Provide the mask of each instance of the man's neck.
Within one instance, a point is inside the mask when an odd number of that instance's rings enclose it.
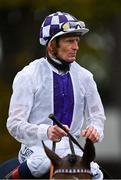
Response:
[[[66,72],[70,70],[70,66],[71,64],[63,60],[57,59],[54,57],[53,58],[51,54],[47,54],[47,59],[49,63],[57,69],[61,71],[62,71]]]

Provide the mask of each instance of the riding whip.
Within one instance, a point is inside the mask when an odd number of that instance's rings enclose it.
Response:
[[[84,152],[84,150],[78,142],[68,131],[61,123],[59,120],[57,120],[55,116],[53,115],[55,114],[51,114],[50,113],[49,118],[55,122],[60,128],[64,130],[72,141],[74,143]]]

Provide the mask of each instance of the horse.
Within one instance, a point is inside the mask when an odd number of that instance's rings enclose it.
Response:
[[[51,175],[51,178],[56,179],[92,179],[93,176],[91,170],[90,164],[95,158],[95,148],[93,142],[89,139],[87,137],[86,142],[84,148],[82,148],[80,144],[78,142],[64,127],[55,117],[53,114],[50,114],[49,118],[50,118],[61,128],[68,134],[70,146],[72,154],[68,154],[68,155],[62,158],[61,158],[54,152],[55,148],[52,149],[54,150],[51,150],[45,145],[43,141],[42,142],[45,152],[48,157],[51,161],[53,165],[54,169],[53,171],[53,175]],[[12,159],[14,160],[10,160],[4,163],[0,166],[0,176],[1,180],[6,174],[6,172],[9,168],[10,171],[11,167],[13,170],[19,163],[17,159]],[[81,157],[75,154],[73,143],[75,143],[83,152],[83,156]],[[49,179],[48,172],[46,172],[48,173],[42,176],[44,177],[38,178],[41,179]],[[110,177],[106,172],[106,177]],[[55,145],[55,143],[52,144]]]
[[[89,139],[87,137],[86,142],[84,148],[84,152],[82,157],[79,156],[73,153],[74,154],[69,154],[61,159],[55,152],[51,150],[45,145],[43,141],[42,141],[45,152],[48,157],[51,161],[53,165],[54,169],[53,172],[52,179],[92,179],[93,176],[92,175],[90,164],[95,158],[95,148],[93,142]]]
[[[52,163],[54,167],[52,177],[54,179],[90,179],[93,177],[90,168],[90,164],[95,158],[95,149],[94,145],[91,140],[87,139],[86,138],[86,143],[85,143],[83,156],[81,157],[77,155],[72,152],[72,154],[68,154],[66,157],[60,158],[55,152],[51,150],[45,145],[43,141],[42,141],[45,152]],[[20,165],[18,159],[16,158],[14,158],[7,161],[0,165],[0,179],[4,179],[5,175],[7,175],[7,174],[18,166]],[[104,175],[104,179],[112,179],[112,177],[106,172],[104,168],[100,167]],[[39,178],[40,179],[49,179],[50,172],[48,171],[46,174]]]
[[[76,153],[69,154],[63,158],[60,158],[55,152],[51,150],[45,145],[43,141],[42,142],[45,152],[48,157],[51,161],[54,167],[53,176],[54,179],[90,179],[92,178],[92,174],[90,170],[90,162],[94,160],[95,156],[95,149],[93,143],[88,139],[87,139],[85,144],[83,156],[81,157],[75,154]],[[11,170],[15,168],[15,167],[19,165],[19,163],[17,159],[14,159],[7,161],[1,166],[0,171],[1,172],[0,175],[6,175],[6,172]],[[49,173],[47,173],[47,174],[40,178],[41,179],[49,178]],[[3,178],[2,176],[1,179]]]

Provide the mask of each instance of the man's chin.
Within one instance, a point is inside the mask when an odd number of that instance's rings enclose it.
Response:
[[[69,63],[72,63],[77,59],[75,58],[71,58],[63,60],[67,62]]]
[[[71,58],[73,59],[69,59],[68,62],[72,63],[73,62],[77,59],[75,58]]]

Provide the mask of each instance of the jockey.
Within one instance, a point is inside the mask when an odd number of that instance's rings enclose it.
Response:
[[[17,141],[21,143],[21,148],[18,157],[20,165],[5,177],[14,179],[25,178],[38,178],[43,176],[50,169],[50,161],[47,157],[43,149],[42,140],[51,150],[52,148],[53,141],[57,141],[56,152],[60,157],[63,157],[70,153],[70,149],[68,139],[66,132],[61,129],[48,118],[49,114],[53,113],[73,136],[77,139],[81,136],[87,138],[91,139],[94,143],[99,142],[103,139],[104,122],[105,118],[103,106],[92,73],[79,65],[76,61],[76,57],[79,46],[79,42],[80,38],[89,31],[85,26],[85,22],[77,20],[74,16],[67,13],[61,12],[57,12],[47,16],[41,26],[40,31],[40,44],[46,47],[46,56],[35,60],[18,72],[13,83],[13,92],[10,103],[9,112],[9,116],[7,120],[7,127],[9,132]],[[91,168],[93,174],[96,179],[101,179],[103,176],[97,164],[92,161]],[[76,154],[82,156],[82,151],[75,144],[74,146]],[[86,129],[81,130],[84,122],[86,119]]]

